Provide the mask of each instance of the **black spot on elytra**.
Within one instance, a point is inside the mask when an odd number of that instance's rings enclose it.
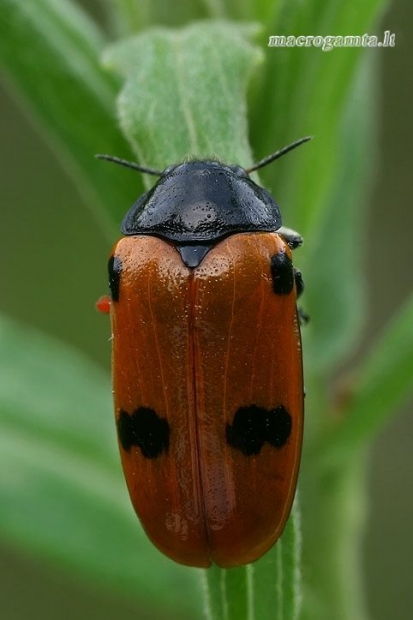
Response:
[[[109,286],[112,301],[119,301],[119,293],[120,279],[122,268],[122,263],[121,259],[115,256],[111,256],[108,262]]]
[[[255,405],[242,407],[237,410],[232,425],[227,425],[226,430],[226,437],[228,444],[237,449],[247,456],[258,454],[266,441],[272,446],[276,448],[280,448],[285,444],[289,437],[291,432],[292,424],[291,416],[283,405],[278,406],[277,408],[268,410],[262,407]]]
[[[170,430],[167,420],[158,416],[154,410],[144,407],[140,407],[134,411],[131,415],[121,409],[117,423],[117,427],[119,439],[122,446],[125,451],[130,451],[132,446],[139,447],[144,457],[152,459],[158,457],[163,451],[168,451]]]
[[[292,260],[289,257],[283,250],[271,258],[271,272],[273,284],[273,289],[276,294],[283,295],[287,295],[292,291],[294,284],[294,273]]]

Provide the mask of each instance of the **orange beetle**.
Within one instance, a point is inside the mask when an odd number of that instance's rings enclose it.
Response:
[[[110,308],[113,338],[113,382],[117,430],[123,468],[132,503],[150,539],[162,552],[179,563],[206,568],[213,563],[223,567],[239,566],[257,560],[277,541],[286,523],[294,497],[300,460],[303,426],[303,385],[300,331],[296,300],[303,287],[301,273],[293,268],[291,250],[302,243],[300,235],[282,227],[279,208],[270,194],[251,180],[248,174],[309,139],[304,137],[247,170],[213,161],[192,161],[167,168],[162,174],[109,156],[99,156],[147,172],[160,174],[160,180],[128,212],[122,224],[123,237],[114,245],[109,262]],[[108,309],[101,299],[100,310]]]

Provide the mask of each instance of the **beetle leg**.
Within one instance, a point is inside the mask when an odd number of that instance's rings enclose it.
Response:
[[[301,271],[295,268],[294,269],[294,277],[296,288],[296,293],[298,299],[304,291],[304,284]],[[309,315],[303,311],[301,307],[298,307],[298,315],[301,326],[309,322]]]
[[[298,269],[294,268],[294,277],[296,288],[296,293],[298,299],[304,291],[304,282],[303,280],[301,271]]]
[[[308,314],[300,307],[298,307],[297,310],[299,322],[301,326],[304,325],[305,325],[309,322],[310,318]]]
[[[285,241],[291,249],[295,249],[301,246],[303,242],[302,236],[297,232],[292,229],[282,226],[276,231]]]

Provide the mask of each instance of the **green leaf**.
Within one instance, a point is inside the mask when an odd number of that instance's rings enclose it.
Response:
[[[257,28],[250,25],[236,25],[218,22],[199,22],[177,31],[158,28],[115,45],[108,49],[104,56],[105,64],[120,74],[126,81],[118,102],[118,107],[121,126],[141,162],[161,169],[169,164],[178,162],[189,155],[198,157],[213,156],[235,163],[239,162],[246,166],[250,161],[250,151],[248,147],[245,98],[248,79],[261,56],[249,41]]]
[[[182,0],[178,3],[170,3],[163,0],[118,0],[104,0],[107,10],[109,28],[114,26],[118,36],[123,36],[138,32],[151,26],[181,26],[193,21],[207,18],[216,19],[231,19],[235,21],[259,21],[267,24],[278,9],[279,0],[244,0],[240,2],[236,0]]]
[[[126,157],[131,155],[127,144],[118,131],[115,110],[115,99],[118,87],[116,80],[104,72],[99,63],[99,58],[105,41],[97,26],[74,4],[65,0],[32,0],[25,2],[18,0],[2,0],[0,16],[0,58],[5,69],[8,81],[25,103],[67,170],[71,173],[89,205],[93,207],[102,224],[109,230],[139,193],[143,186],[139,175],[123,174],[121,184],[118,169],[94,160],[94,154],[101,151]],[[103,204],[105,213],[100,209]]]
[[[213,567],[204,572],[205,612],[207,620],[274,620],[296,620],[299,616],[301,600],[301,587],[299,566],[301,549],[301,537],[298,510],[296,500],[293,510],[282,537],[268,553],[256,562],[240,568],[224,569]]]
[[[221,6],[221,0],[182,0],[178,3],[170,3],[163,0],[128,0],[105,0],[109,17],[108,22],[112,27],[114,21],[118,34],[123,36],[140,31],[153,25],[179,26],[193,20],[211,16],[222,17]]]
[[[314,141],[259,173],[281,205],[285,224],[299,230],[304,235],[305,245],[296,255],[296,263],[303,271],[307,291],[301,303],[312,319],[304,333],[304,350],[309,361],[307,365],[307,384],[313,381],[309,374],[318,374],[335,366],[349,354],[358,338],[364,320],[362,236],[368,202],[366,198],[373,161],[371,135],[374,121],[375,83],[372,77],[375,71],[376,50],[369,51],[362,48],[336,48],[327,52],[315,47],[267,48],[262,74],[254,83],[251,120],[254,130],[250,133],[257,159],[303,135],[314,135]],[[383,0],[368,0],[357,13],[347,4],[337,0],[327,3],[311,0],[305,3],[293,2],[279,4],[272,23],[267,23],[265,35],[352,35],[375,32],[374,25],[384,5]]]
[[[131,33],[136,32],[146,27],[151,23],[152,13],[151,9],[152,3],[148,0],[141,0],[137,2],[134,0],[103,0],[108,17],[107,21],[111,29],[115,31],[118,36],[124,36]]]
[[[276,194],[282,204],[286,204],[290,210],[290,226],[300,225],[302,233],[306,236],[319,227],[330,202],[330,192],[334,191],[334,186],[341,148],[340,140],[341,120],[360,60],[366,51],[362,48],[336,48],[329,53],[315,47],[297,48],[267,48],[263,79],[259,95],[254,100],[252,141],[259,156],[266,154],[302,135],[313,135],[317,138],[306,152],[282,161],[275,168],[263,172],[263,177],[274,181],[269,185],[277,189]],[[310,0],[304,3],[297,1],[282,3],[273,23],[267,25],[266,35],[353,35],[371,32],[385,4],[385,0],[368,0],[360,5],[360,10],[355,11],[351,4],[336,0],[327,3],[316,0]],[[269,42],[266,36],[265,45]]]
[[[332,433],[324,439],[322,458],[341,460],[360,447],[389,419],[413,390],[413,295],[398,314],[391,322],[379,341],[373,346],[366,359],[355,375],[349,378],[345,410],[345,417],[341,419]]]
[[[367,193],[374,159],[371,136],[375,119],[376,82],[375,73],[376,64],[371,56],[365,56],[360,64],[340,121],[340,152],[338,165],[328,207],[325,211],[322,225],[308,237],[304,251],[306,292],[303,303],[311,318],[309,326],[305,330],[305,350],[310,374],[328,370],[352,351],[363,326],[365,306],[365,274],[363,270],[365,245],[364,240],[368,201]]]
[[[197,586],[196,571],[178,566],[159,553],[146,538],[130,505],[117,456],[109,378],[79,354],[35,332],[20,327],[8,320],[2,319],[0,325],[0,466],[1,470],[0,535],[58,561],[62,565],[131,594],[154,608],[162,608],[158,593],[162,591],[162,604],[183,613],[197,608]]]

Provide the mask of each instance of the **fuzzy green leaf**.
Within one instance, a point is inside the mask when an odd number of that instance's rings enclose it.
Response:
[[[130,593],[154,608],[161,607],[158,593],[162,591],[162,603],[182,612],[196,608],[196,573],[174,564],[159,553],[146,538],[130,506],[117,455],[109,378],[80,355],[31,330],[21,328],[8,320],[2,319],[0,326],[0,457],[1,478],[0,534],[68,567]]]
[[[118,102],[119,117],[122,129],[134,148],[140,162],[159,168],[178,162],[189,156],[214,156],[232,163],[240,163],[245,166],[250,163],[250,151],[248,146],[245,97],[248,79],[261,56],[249,41],[257,28],[249,25],[240,26],[218,22],[199,22],[177,31],[158,28],[115,45],[107,50],[104,56],[105,65],[118,72],[126,81]]]
[[[142,182],[139,175],[124,174],[119,184],[119,171],[114,167],[95,160],[94,155],[98,152],[107,152],[125,157],[130,157],[130,150],[116,127],[115,100],[118,87],[116,79],[104,72],[100,64],[100,54],[105,42],[97,27],[80,8],[67,0],[3,0],[1,4],[0,21],[0,59],[6,70],[7,80],[26,105],[65,167],[75,179],[88,204],[93,207],[102,224],[109,230],[139,193]],[[105,213],[100,209],[103,204]]]
[[[299,567],[301,548],[301,535],[297,503],[296,502],[282,537],[270,551],[258,561],[244,567],[225,570],[215,567],[204,571],[205,613],[207,620],[274,620],[296,620],[299,616],[301,597],[300,571]]]

